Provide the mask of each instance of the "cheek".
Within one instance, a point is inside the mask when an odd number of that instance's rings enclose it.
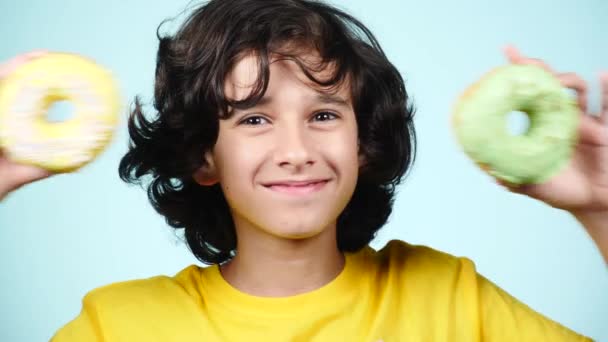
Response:
[[[247,182],[251,182],[251,176],[258,166],[262,155],[260,149],[250,142],[235,140],[226,141],[221,141],[221,145],[216,145],[215,156],[215,160],[218,172],[219,179],[223,186],[235,186]]]
[[[358,174],[359,164],[358,141],[356,133],[353,133],[351,129],[339,134],[331,137],[331,139],[326,139],[322,144],[322,149],[325,155],[334,163],[337,170],[341,175],[343,177],[354,177]]]

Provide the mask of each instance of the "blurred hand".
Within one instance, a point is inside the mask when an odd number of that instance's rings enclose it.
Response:
[[[510,62],[516,64],[530,64],[539,66],[552,73],[558,78],[563,86],[576,92],[578,105],[580,112],[579,139],[571,160],[559,173],[543,184],[516,186],[499,182],[514,192],[526,195],[542,201],[554,207],[566,210],[576,215],[589,212],[608,212],[608,73],[600,73],[600,85],[602,92],[600,113],[594,114],[587,112],[587,105],[588,87],[585,81],[575,73],[559,73],[554,71],[544,61],[522,55],[516,48],[510,46],[505,49],[505,55]]]
[[[26,184],[51,176],[53,173],[41,168],[17,163],[9,159],[4,152],[0,148],[0,200],[6,196],[10,192]],[[35,51],[25,54],[19,55],[8,61],[0,65],[0,82],[18,67],[24,63],[32,59],[44,55],[47,51]]]

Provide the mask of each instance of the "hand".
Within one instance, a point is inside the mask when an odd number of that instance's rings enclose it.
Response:
[[[574,73],[556,73],[542,60],[526,57],[520,54],[518,50],[513,47],[506,47],[505,52],[506,56],[511,63],[518,64],[532,64],[542,67],[556,76],[564,87],[572,89],[576,92],[578,105],[580,112],[579,138],[573,155],[570,161],[559,173],[543,184],[516,186],[499,182],[514,192],[526,195],[544,202],[554,207],[566,210],[578,216],[584,213],[608,212],[608,73],[600,73],[600,84],[602,92],[600,113],[593,115],[587,111],[587,100],[588,88],[586,83],[581,77]]]
[[[0,200],[6,196],[10,192],[26,184],[51,176],[52,173],[44,169],[33,166],[20,164],[10,160],[0,148]],[[0,80],[6,77],[19,66],[31,59],[44,55],[46,51],[35,51],[17,56],[5,63],[0,65]]]

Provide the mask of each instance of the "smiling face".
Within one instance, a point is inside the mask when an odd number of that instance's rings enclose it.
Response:
[[[205,172],[194,176],[202,184],[209,184],[219,180],[233,217],[237,235],[253,233],[288,239],[310,238],[324,232],[335,236],[336,220],[349,201],[356,186],[359,166],[357,126],[347,81],[334,93],[321,92],[319,87],[306,77],[294,61],[271,59],[268,88],[262,100],[255,106],[246,110],[236,110],[228,119],[220,120],[219,135],[213,150],[205,156],[210,165]],[[228,98],[240,100],[249,96],[257,76],[257,58],[248,55],[239,61],[227,78],[225,91]],[[330,76],[327,69],[319,73],[312,73],[315,77],[323,79]]]

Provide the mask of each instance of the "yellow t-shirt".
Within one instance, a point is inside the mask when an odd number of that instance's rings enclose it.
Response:
[[[516,300],[477,273],[472,262],[465,258],[458,258],[421,246],[413,246],[400,241],[392,241],[378,252],[368,247],[356,253],[347,253],[345,268],[333,281],[314,291],[289,297],[277,298],[256,297],[240,292],[224,280],[217,266],[202,268],[190,266],[172,278],[163,276],[114,284],[94,290],[84,297],[82,311],[78,317],[58,331],[52,342],[78,341],[147,342],[159,341],[200,342],[229,341],[363,341],[367,342],[424,341],[590,341],[585,338],[542,316]]]

